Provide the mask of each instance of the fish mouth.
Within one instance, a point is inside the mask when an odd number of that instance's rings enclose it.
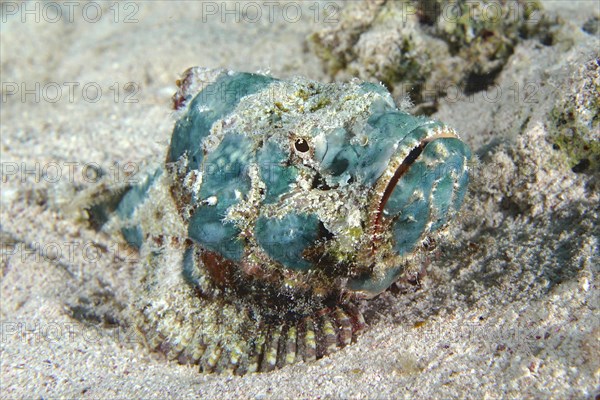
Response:
[[[405,265],[410,265],[425,248],[425,244],[432,233],[444,227],[460,208],[468,185],[468,162],[471,156],[468,146],[461,141],[452,129],[444,126],[438,126],[433,128],[420,127],[420,132],[412,132],[399,143],[399,150],[392,155],[386,169],[375,184],[370,207],[372,211],[369,223],[371,259],[376,260],[371,272],[349,282],[349,289],[366,297],[371,297],[386,289],[403,273]]]
[[[377,196],[374,216],[371,225],[375,233],[380,232],[383,228],[383,222],[385,207],[395,190],[400,181],[409,171],[425,150],[426,146],[435,141],[441,139],[452,139],[459,140],[455,132],[450,129],[446,128],[441,131],[429,137],[423,139],[409,151],[407,155],[398,154],[392,157],[388,167],[376,185],[384,190],[375,191],[381,193]]]
[[[424,140],[411,150],[409,153],[395,170],[392,176],[387,183],[377,205],[374,215],[375,215],[372,226],[375,233],[379,233],[383,228],[383,214],[384,208],[402,176],[406,174],[412,164],[416,161],[423,151],[424,147],[430,142]]]

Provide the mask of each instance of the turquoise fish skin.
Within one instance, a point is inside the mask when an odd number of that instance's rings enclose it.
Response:
[[[409,114],[397,108],[388,92],[381,85],[359,82],[324,84],[300,78],[287,81],[260,74],[193,68],[185,73],[173,102],[177,119],[165,161],[139,185],[130,189],[119,202],[113,222],[128,243],[147,255],[147,264],[140,280],[146,283],[140,295],[145,315],[139,323],[157,348],[209,371],[231,370],[237,373],[272,369],[298,359],[310,360],[349,343],[363,324],[353,301],[382,293],[404,273],[420,269],[420,260],[430,240],[436,238],[458,213],[467,191],[470,149],[451,128],[439,122]],[[211,322],[231,306],[236,311],[228,338],[210,339]],[[166,311],[172,312],[180,330],[168,327],[163,318]],[[165,306],[164,296],[180,293],[179,306]],[[311,343],[311,327],[317,326],[319,340]],[[165,279],[181,280],[165,290]],[[221,310],[207,314],[218,303]]]

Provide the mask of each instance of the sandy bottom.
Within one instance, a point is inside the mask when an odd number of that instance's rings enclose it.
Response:
[[[111,291],[118,285],[119,268],[136,268],[135,257],[124,256],[118,242],[86,228],[64,210],[74,186],[90,184],[98,167],[119,175],[146,159],[162,158],[173,127],[169,101],[180,73],[191,66],[222,67],[245,71],[270,70],[275,77],[300,75],[327,82],[319,60],[305,48],[305,36],[327,22],[323,12],[328,3],[303,2],[300,9],[280,5],[272,9],[274,22],[269,23],[268,7],[262,6],[260,18],[246,3],[240,3],[240,24],[220,7],[235,9],[237,3],[151,2],[99,3],[72,8],[73,23],[66,23],[68,7],[64,6],[60,18],[50,6],[2,2],[1,66],[2,70],[1,137],[2,162],[1,223],[2,255],[1,269],[0,398],[60,397],[123,398],[143,397],[264,398],[393,398],[417,396],[427,398],[592,397],[600,391],[600,328],[598,278],[598,208],[584,191],[567,196],[581,211],[558,222],[559,214],[528,218],[487,215],[496,226],[483,233],[473,227],[488,206],[477,204],[477,192],[471,193],[465,205],[466,216],[442,258],[430,264],[422,289],[401,295],[386,293],[369,306],[371,326],[354,345],[312,364],[299,364],[271,373],[237,377],[200,374],[192,367],[178,365],[146,350],[130,331],[82,323],[72,317],[66,305],[93,287]],[[491,116],[467,105],[454,105],[439,111],[463,130],[491,123]],[[583,19],[586,13],[565,5],[564,18]],[[466,140],[476,149],[488,140],[466,132]],[[534,147],[541,128],[531,128],[527,137]],[[591,2],[578,2],[590,9]]]

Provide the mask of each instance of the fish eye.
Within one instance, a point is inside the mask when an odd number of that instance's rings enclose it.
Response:
[[[300,138],[295,141],[294,146],[296,150],[297,151],[301,153],[307,153],[305,152],[309,151],[309,146],[306,140]]]

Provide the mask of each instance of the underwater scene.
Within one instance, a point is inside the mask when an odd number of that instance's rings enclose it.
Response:
[[[2,398],[365,398],[598,398],[600,394],[600,227],[600,3],[590,0],[167,1],[4,1],[0,3],[1,51],[0,338]]]

